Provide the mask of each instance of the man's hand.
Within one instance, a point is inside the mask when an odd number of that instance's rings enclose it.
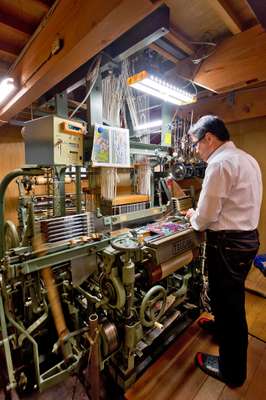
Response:
[[[192,208],[188,209],[188,211],[186,212],[186,216],[184,216],[188,219],[190,219],[193,215],[195,212],[196,211]]]

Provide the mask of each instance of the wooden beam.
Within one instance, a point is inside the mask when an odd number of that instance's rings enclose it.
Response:
[[[161,2],[154,4],[149,0],[111,0],[107,2],[103,0],[93,1],[61,0],[56,6],[44,25],[22,56],[12,72],[12,77],[17,81],[18,91],[0,111],[0,120],[8,120],[35,100],[83,64],[148,15],[159,6]],[[52,51],[54,42],[58,38],[62,39],[64,44],[61,50],[53,56]]]
[[[162,48],[157,44],[156,43],[152,43],[148,46],[153,50],[155,50],[158,54],[162,55],[165,59],[169,60],[174,63],[177,63],[178,61],[178,59],[176,58],[171,54],[167,51]]]
[[[0,19],[0,23],[17,30],[17,31],[22,32],[25,34],[30,35],[34,32],[34,26],[21,20],[17,17],[12,16],[8,14],[1,10]]]
[[[242,30],[241,24],[239,20],[231,8],[226,0],[209,0],[209,3],[213,9],[214,9],[225,24],[232,33],[235,34],[240,33]]]
[[[0,60],[0,78],[1,80],[1,76],[5,76],[7,74],[8,70],[8,66],[5,62],[1,62]]]
[[[173,25],[171,25],[169,33],[165,35],[165,38],[174,45],[178,48],[185,52],[185,53],[190,55],[194,53],[194,49],[192,44],[181,35]]]
[[[18,56],[19,52],[20,52],[21,48],[19,48],[19,47],[3,41],[1,39],[0,41],[0,50],[4,52],[13,56]]]
[[[266,116],[266,86],[262,87],[250,88],[228,94],[216,95],[198,100],[197,102],[192,105],[183,106],[179,108],[178,115],[181,117],[185,117],[193,111],[194,120],[196,121],[200,116],[210,114],[217,115],[227,123]]]
[[[9,69],[13,62],[16,60],[17,56],[18,55],[8,53],[4,51],[3,52],[0,48],[0,58],[1,62],[5,63],[8,67],[8,69]]]
[[[216,51],[202,63],[198,71],[194,77],[194,81],[199,85],[208,89],[221,93],[234,89],[241,88],[253,84],[266,81],[266,33],[260,25],[258,25],[225,40],[221,44],[217,46]]]
[[[266,8],[265,1],[257,0],[247,0],[248,3],[250,7],[256,16],[258,20],[265,30],[266,28]]]
[[[34,3],[46,13],[46,11],[47,13],[51,5],[47,4],[45,1],[39,0],[33,0]]]

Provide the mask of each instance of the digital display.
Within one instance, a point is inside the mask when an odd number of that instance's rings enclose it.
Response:
[[[70,124],[68,124],[68,129],[71,130],[79,132],[81,131],[81,128],[77,126]]]

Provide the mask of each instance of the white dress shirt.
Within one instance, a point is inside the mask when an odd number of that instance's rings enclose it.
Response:
[[[260,168],[256,160],[250,155],[236,147],[233,142],[227,141],[212,153],[207,162],[208,162],[197,207],[190,220],[192,227],[196,230],[202,231],[208,229],[215,231],[222,230],[236,230],[247,231],[256,229],[258,225],[262,198],[262,181]]]

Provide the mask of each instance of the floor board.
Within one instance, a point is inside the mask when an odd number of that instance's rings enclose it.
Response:
[[[252,290],[258,291],[263,295],[266,297],[266,278],[257,268],[253,266],[250,271],[246,280],[245,284],[246,288],[248,288]]]
[[[219,347],[211,340],[210,336],[199,328],[196,322],[174,343],[170,347],[143,375],[125,394],[125,400],[237,400],[251,399],[262,400],[266,399],[266,343],[249,335],[248,366],[248,377],[245,383],[242,387],[235,389],[231,389],[223,383],[205,375],[202,371],[195,367],[193,362],[194,356],[197,351],[209,352],[216,355]]]
[[[250,334],[251,334],[262,340],[266,341],[266,298],[263,298],[250,293],[246,293],[246,307],[247,317],[249,329]],[[265,279],[266,282],[266,278]]]
[[[261,351],[261,355],[259,363],[254,375],[254,379],[251,381],[246,394],[245,399],[246,400],[251,400],[256,399],[261,400],[266,399],[266,349],[264,346],[264,351]]]

